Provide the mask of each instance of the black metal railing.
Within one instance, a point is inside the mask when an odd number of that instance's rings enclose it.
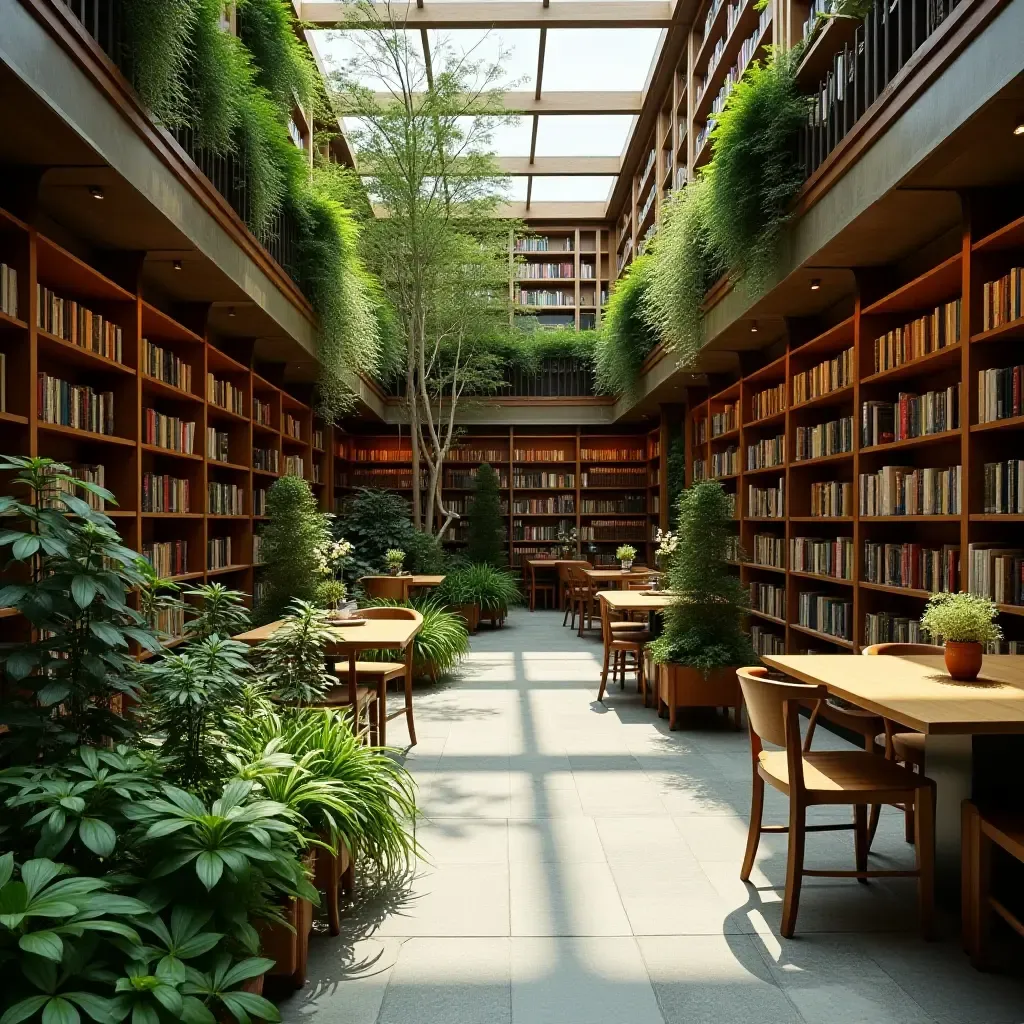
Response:
[[[595,386],[593,369],[589,361],[571,357],[544,358],[538,370],[530,371],[515,367],[506,367],[502,381],[496,389],[465,394],[469,397],[501,398],[520,397],[594,397]],[[405,396],[405,377],[390,382],[385,388],[391,396]]]
[[[870,11],[856,30],[853,42],[833,56],[831,69],[819,85],[814,97],[802,139],[802,152],[806,176],[813,174],[896,77],[913,55],[959,4],[970,0],[875,0]]]
[[[216,154],[198,145],[194,132],[187,128],[176,128],[171,133],[193,162],[240,218],[248,225],[252,223],[251,191],[248,185],[244,162],[236,153]],[[131,74],[123,42],[122,27],[123,0],[61,0],[113,62],[131,79]],[[291,279],[295,280],[295,248],[296,226],[294,220],[286,210],[278,209],[263,230],[255,233],[259,242]]]

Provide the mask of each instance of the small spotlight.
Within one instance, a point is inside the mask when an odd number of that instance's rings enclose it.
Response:
[[[750,329],[751,333],[757,333],[758,331],[758,327],[756,321],[752,324]]]
[[[229,307],[227,314],[229,318],[233,318],[237,315],[234,307]]]
[[[821,279],[812,279],[810,286],[810,291],[816,291],[820,290],[821,286]]]
[[[173,269],[176,271],[180,271],[183,269],[183,265],[182,260],[178,259],[173,261]]]
[[[1015,126],[1012,133],[1016,136],[1020,136],[1024,135],[1024,123],[1020,123]]]
[[[101,200],[105,198],[105,194],[103,188],[97,185],[93,185],[88,188],[89,193],[94,199]]]

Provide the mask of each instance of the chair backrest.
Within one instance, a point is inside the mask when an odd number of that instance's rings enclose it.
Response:
[[[862,655],[890,655],[895,656],[928,655],[941,654],[945,651],[943,647],[936,645],[909,643],[886,642],[867,646],[862,651]]]
[[[413,608],[401,607],[386,607],[370,607],[359,610],[358,614],[361,618],[384,620],[414,620],[421,614]]]
[[[651,581],[649,577],[645,577],[640,579],[627,579],[627,589],[635,591],[645,591],[651,589]]]
[[[368,596],[373,599],[404,601],[408,600],[410,582],[411,578],[407,576],[364,576],[361,581]]]
[[[737,674],[746,706],[751,733],[760,739],[798,753],[800,749],[800,737],[798,719],[798,708],[801,701],[823,699],[827,695],[826,687],[796,683],[780,682],[767,678],[767,669],[762,666],[739,668]]]
[[[592,568],[592,564],[585,560],[561,560],[558,565],[558,571],[559,581],[563,584],[568,584],[570,580],[570,573],[573,568]]]

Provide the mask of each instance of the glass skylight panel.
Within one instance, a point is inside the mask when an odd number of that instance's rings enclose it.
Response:
[[[621,154],[635,117],[628,115],[547,115],[539,117],[536,156],[617,156]]]
[[[553,201],[571,202],[602,201],[606,200],[616,179],[612,176],[540,176],[533,179],[532,200],[536,202]]]
[[[634,91],[643,89],[663,30],[652,28],[630,28],[626,29],[551,29],[547,34],[543,90],[595,90]]]
[[[460,29],[429,33],[432,51],[439,37],[446,39],[450,50],[456,56],[466,55],[466,59],[472,62],[499,63],[504,74],[504,79],[499,85],[502,89],[532,92],[535,88],[539,46],[539,31],[532,29],[503,29],[490,30]]]

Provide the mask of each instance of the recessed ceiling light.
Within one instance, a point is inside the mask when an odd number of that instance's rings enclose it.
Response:
[[[1020,136],[1024,135],[1024,123],[1020,123],[1015,126],[1013,130],[1013,135]]]
[[[179,259],[173,261],[173,269],[176,271],[181,271],[183,268],[183,262]]]
[[[758,331],[758,327],[756,321],[752,324],[750,329],[751,333],[757,333]]]
[[[227,314],[229,318],[233,318],[237,315],[234,307],[229,307]]]
[[[90,195],[94,198],[100,200],[105,199],[105,194],[103,188],[97,185],[91,185],[88,190]]]
[[[820,290],[821,286],[821,279],[812,279],[810,284],[810,288],[812,291],[816,291]]]

